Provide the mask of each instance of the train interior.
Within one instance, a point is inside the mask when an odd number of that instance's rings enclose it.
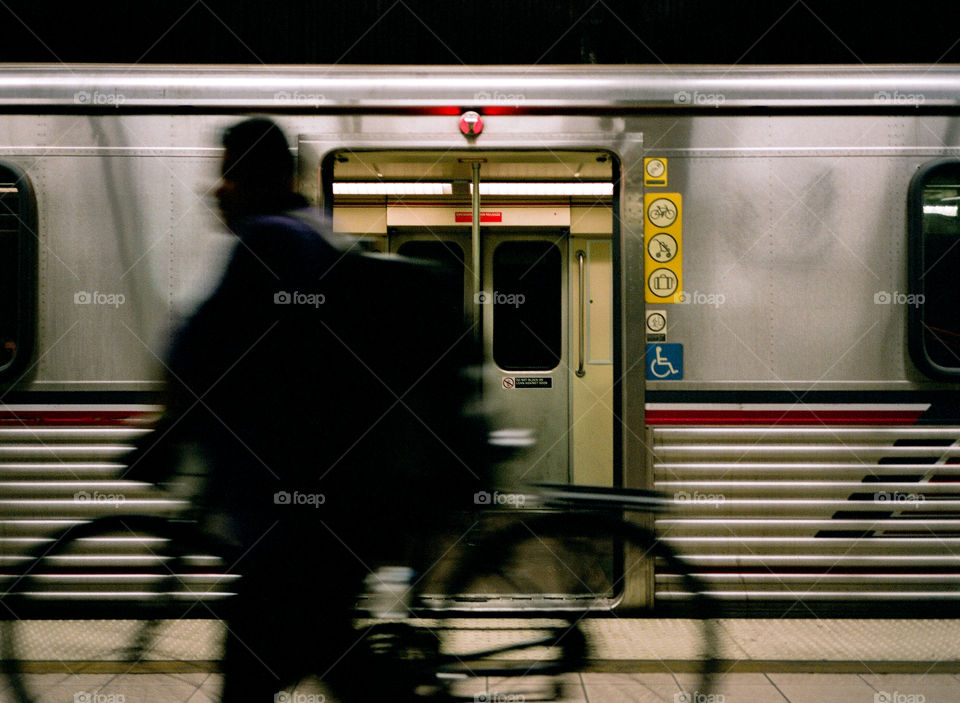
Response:
[[[616,159],[606,151],[530,151],[340,150],[328,156],[323,171],[332,176],[320,186],[331,206],[334,231],[360,237],[374,251],[439,261],[455,269],[462,284],[443,292],[461,311],[483,352],[482,399],[494,429],[513,438],[521,448],[496,468],[496,488],[487,497],[491,504],[520,500],[523,485],[548,483],[615,486],[614,439],[614,253],[618,221],[615,203]],[[570,586],[549,577],[565,570],[553,544],[532,544],[526,553],[532,577],[521,589],[566,596]],[[618,569],[613,540],[594,540],[587,550],[597,562],[596,580],[574,585],[580,596],[613,598]]]
[[[462,309],[468,324],[475,315],[488,372],[483,391],[485,400],[495,408],[495,423],[531,431],[534,442],[529,450],[504,469],[503,484],[538,482],[613,485],[613,245],[615,225],[613,156],[603,152],[485,151],[341,151],[333,155],[333,224],[336,231],[363,237],[375,251],[443,261],[462,273],[463,288],[447,292]],[[479,186],[479,247],[474,260],[472,197],[475,172]]]

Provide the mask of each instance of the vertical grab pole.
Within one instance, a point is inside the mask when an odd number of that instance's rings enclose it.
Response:
[[[578,262],[579,271],[578,298],[578,330],[579,344],[578,367],[575,372],[576,376],[580,378],[585,377],[585,255],[584,250],[577,250],[576,255]]]
[[[472,173],[472,260],[473,282],[473,314],[474,338],[478,352],[482,354],[482,316],[481,312],[482,274],[480,231],[480,170],[481,164],[478,160],[471,163]]]

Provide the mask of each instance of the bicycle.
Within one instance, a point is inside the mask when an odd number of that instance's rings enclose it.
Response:
[[[470,531],[463,540],[468,543],[446,566],[408,586],[406,578],[373,581],[390,588],[359,597],[357,624],[361,644],[353,654],[355,671],[367,672],[378,692],[412,701],[555,699],[562,694],[563,674],[589,666],[589,644],[580,623],[586,616],[610,612],[624,574],[657,560],[682,578],[700,634],[696,691],[708,695],[716,666],[713,604],[683,561],[649,529],[623,518],[624,511],[646,514],[666,509],[670,501],[650,491],[542,484],[530,493],[492,495],[510,497],[508,508],[486,511],[487,529]],[[20,618],[75,615],[77,600],[86,600],[84,612],[104,618],[125,602],[124,620],[97,620],[98,649],[87,642],[78,659],[35,661],[30,629],[18,619],[6,620],[0,646],[11,691],[19,703],[71,700],[98,703],[116,692],[135,688],[128,676],[144,673],[167,673],[170,687],[182,684],[186,689],[218,670],[216,649],[185,654],[172,629],[194,627],[197,614],[211,632],[232,605],[229,584],[235,575],[212,577],[210,568],[227,566],[213,556],[221,546],[200,533],[193,522],[159,517],[119,515],[100,518],[69,528],[33,552],[10,575],[12,584],[3,597],[6,612]],[[82,578],[77,569],[81,547],[99,543],[108,549],[119,538],[142,546],[143,557],[128,564],[112,564],[92,577],[117,583],[115,590],[93,602],[81,597]],[[279,693],[276,701],[322,700],[322,694],[296,694],[296,689]],[[513,685],[511,691],[491,693],[483,681]],[[43,680],[39,673],[60,671],[63,679]]]

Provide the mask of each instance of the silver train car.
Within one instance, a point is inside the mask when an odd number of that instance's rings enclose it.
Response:
[[[0,421],[0,559],[9,563],[64,524],[115,511],[170,512],[180,504],[121,478],[123,454],[160,408],[160,369],[171,329],[214,285],[229,244],[210,198],[220,158],[217,134],[243,114],[270,113],[291,137],[304,196],[331,216],[336,230],[362,237],[378,251],[442,258],[464,270],[463,312],[480,323],[488,367],[483,390],[504,426],[530,428],[537,443],[501,470],[504,483],[548,481],[661,489],[677,503],[655,526],[725,602],[746,612],[808,612],[820,607],[888,609],[960,602],[960,308],[955,272],[960,262],[960,67],[156,67],[23,65],[0,68],[0,179],[3,291]],[[665,569],[621,573],[609,595],[608,607],[683,600],[682,583]],[[123,585],[85,584],[88,597]]]

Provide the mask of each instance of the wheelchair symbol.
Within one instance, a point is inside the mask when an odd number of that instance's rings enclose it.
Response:
[[[671,378],[676,379],[682,378],[682,346],[678,344],[662,345],[652,345],[648,345],[647,357],[649,361],[649,373],[648,378],[659,379]],[[652,356],[650,351],[655,352]]]

